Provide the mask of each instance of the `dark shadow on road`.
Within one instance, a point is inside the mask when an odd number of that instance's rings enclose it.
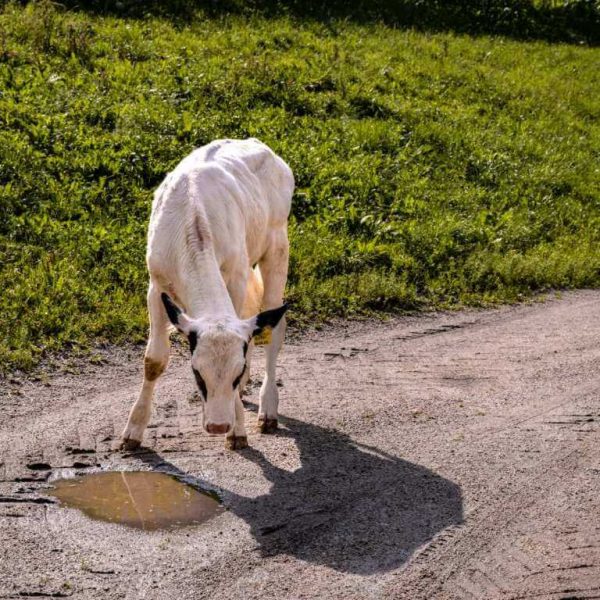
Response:
[[[283,416],[283,427],[277,435],[293,438],[300,453],[301,467],[291,472],[276,467],[256,448],[241,450],[241,455],[260,466],[265,476],[272,484],[269,493],[255,498],[244,497],[222,489],[226,507],[249,524],[263,556],[286,554],[309,562],[326,565],[339,571],[366,575],[390,570],[403,564],[418,547],[446,528],[461,523],[463,518],[462,497],[459,486],[429,470],[376,449],[356,444],[345,434]],[[154,469],[175,474],[200,487],[206,487],[207,482],[193,479],[152,451],[140,453],[139,458]]]

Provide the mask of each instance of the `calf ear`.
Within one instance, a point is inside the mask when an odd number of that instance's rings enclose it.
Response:
[[[170,322],[181,332],[187,335],[191,332],[191,320],[182,310],[179,306],[177,306],[167,294],[163,292],[161,298]]]
[[[268,328],[275,328],[282,318],[290,306],[286,303],[280,307],[262,312],[252,319],[250,321],[253,328],[252,332],[252,336],[258,335]]]

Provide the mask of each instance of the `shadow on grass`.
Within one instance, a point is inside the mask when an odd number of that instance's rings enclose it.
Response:
[[[247,522],[263,556],[288,555],[313,563],[325,565],[344,573],[371,574],[391,570],[403,564],[418,547],[446,528],[461,523],[463,516],[461,491],[458,486],[425,468],[390,455],[377,449],[357,444],[344,434],[293,419],[283,417],[280,421],[284,426],[277,435],[294,439],[299,451],[301,467],[292,472],[275,467],[257,448],[248,448],[240,452],[241,456],[260,466],[265,477],[272,485],[269,493],[256,497],[245,497],[226,490],[221,491],[226,507],[237,516]],[[155,470],[177,475],[193,485],[206,488],[207,483],[190,477],[153,451],[144,451],[137,456]]]
[[[62,4],[71,9],[95,13],[141,18],[148,16],[161,16],[184,26],[200,11],[209,18],[235,14],[275,17],[285,15],[295,18],[324,22],[340,19],[363,23],[380,22],[396,27],[409,27],[431,32],[450,31],[473,34],[497,34],[522,39],[542,39],[550,41],[597,44],[600,39],[600,10],[595,0],[544,0],[536,2],[529,0],[473,0],[466,2],[455,0],[360,0],[353,2],[340,0],[92,0],[63,0]]]

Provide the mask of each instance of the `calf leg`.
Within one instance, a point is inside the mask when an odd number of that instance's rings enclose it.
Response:
[[[259,263],[264,286],[263,309],[267,310],[281,306],[287,278],[289,253],[289,246],[286,229],[282,229],[273,233],[269,249]],[[271,342],[265,347],[266,355],[266,371],[259,397],[258,428],[264,434],[275,430],[278,425],[278,405],[279,399],[276,381],[276,366],[277,358],[284,340],[286,324],[284,316],[272,331]]]
[[[261,309],[263,298],[263,284],[259,269],[250,269],[246,290],[244,302],[242,310],[239,316],[243,319],[247,319],[259,313]],[[251,361],[254,348],[254,341],[250,340],[246,355],[246,369],[240,383],[240,392],[243,393],[250,380],[251,370]]]
[[[169,340],[167,315],[160,299],[160,293],[151,281],[148,292],[148,306],[150,322],[150,333],[144,359],[144,380],[139,397],[131,409],[126,427],[122,435],[122,447],[126,449],[135,449],[141,444],[143,434],[151,417],[152,399],[156,381],[166,368],[169,360]]]
[[[248,444],[246,431],[244,421],[245,419],[244,408],[239,392],[236,398],[235,413],[235,424],[233,429],[227,436],[226,441],[226,445],[228,448],[233,450],[246,448]]]
[[[246,448],[248,444],[245,426],[245,417],[244,408],[241,398],[241,393],[246,382],[249,371],[249,358],[250,348],[248,348],[246,357],[247,365],[242,379],[238,388],[235,407],[235,423],[233,428],[226,438],[225,446],[233,450]],[[233,271],[231,279],[227,286],[234,308],[239,317],[243,313],[249,275],[249,271],[247,265],[247,260],[245,257],[240,268]]]
[[[243,375],[239,385],[240,395],[244,393],[246,387],[250,380],[250,375],[252,354],[254,349],[254,344],[251,339],[246,354],[246,368]]]

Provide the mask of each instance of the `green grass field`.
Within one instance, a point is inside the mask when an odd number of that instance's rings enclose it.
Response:
[[[292,319],[300,324],[333,316],[514,301],[538,290],[600,285],[600,67],[600,49],[574,44],[394,28],[378,21],[300,19],[296,14],[210,14],[199,11],[184,22],[159,15],[142,18],[69,11],[50,3],[4,5],[0,17],[0,369],[30,368],[40,357],[64,348],[83,348],[97,340],[142,340],[147,327],[145,304],[145,236],[152,192],[168,170],[193,148],[221,137],[258,137],[280,153],[296,173],[297,187],[290,230],[292,251],[288,296],[293,304]]]

